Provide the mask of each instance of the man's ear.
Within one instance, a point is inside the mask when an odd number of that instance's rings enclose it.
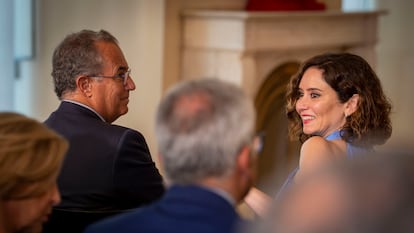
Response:
[[[92,95],[92,84],[90,78],[86,76],[78,76],[76,80],[76,85],[78,90],[87,97],[93,96]]]
[[[239,154],[237,158],[237,169],[243,173],[247,170],[247,171],[251,169],[252,163],[252,157],[250,154],[250,147],[246,145],[246,146],[243,147]]]
[[[344,111],[345,116],[349,116],[355,112],[357,110],[359,101],[359,95],[357,94],[353,94],[353,95],[347,102],[345,108],[345,113]]]

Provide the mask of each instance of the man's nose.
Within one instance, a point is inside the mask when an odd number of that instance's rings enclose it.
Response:
[[[127,90],[132,90],[132,91],[136,89],[136,87],[134,82],[131,76],[130,75],[127,79],[127,81],[125,87]]]

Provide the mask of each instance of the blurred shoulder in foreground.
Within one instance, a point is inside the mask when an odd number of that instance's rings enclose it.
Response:
[[[314,173],[305,179],[292,185],[291,189],[274,203],[271,210],[267,216],[248,232],[277,233],[326,233],[330,232],[343,233],[359,232],[370,233],[395,232],[402,233],[414,232],[414,147],[392,147],[375,153],[371,152],[366,156],[353,160],[343,160]]]

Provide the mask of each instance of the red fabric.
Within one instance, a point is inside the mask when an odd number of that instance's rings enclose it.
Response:
[[[317,2],[317,0],[248,0],[246,7],[246,11],[296,11],[319,10],[325,10],[326,8],[325,4]]]

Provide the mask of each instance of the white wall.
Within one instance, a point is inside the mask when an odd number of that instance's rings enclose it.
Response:
[[[377,68],[377,72],[379,77],[382,81],[386,93],[393,103],[394,108],[392,116],[393,128],[393,134],[388,144],[414,143],[414,126],[413,122],[414,116],[414,100],[413,96],[414,88],[414,27],[412,24],[412,11],[414,8],[414,1],[410,0],[377,0],[377,8],[388,10],[388,14],[380,17],[379,32],[379,42],[377,48],[378,57]]]
[[[414,127],[411,120],[414,119],[414,106],[412,94],[414,86],[414,80],[413,76],[414,70],[414,28],[411,23],[412,19],[412,11],[414,8],[414,1],[410,0],[342,0],[344,9],[353,10],[375,9],[387,10],[386,14],[379,17],[379,22],[378,29],[379,29],[377,49],[377,61],[375,66],[378,76],[381,80],[386,93],[393,105],[392,121],[393,129],[393,133],[386,145],[394,145],[399,146],[402,144],[412,144],[414,141]]]
[[[36,14],[37,18],[36,29],[36,52],[35,59],[22,64],[22,77],[17,81],[15,110],[43,121],[49,114],[57,108],[59,102],[53,90],[53,85],[51,75],[51,58],[54,49],[61,40],[69,33],[85,29],[97,30],[102,29],[107,30],[117,38],[129,64],[132,70],[132,75],[137,87],[135,91],[130,93],[129,113],[123,116],[115,123],[136,129],[142,132],[147,139],[154,158],[155,150],[153,131],[153,121],[155,110],[161,95],[161,89],[164,13],[164,0],[36,0],[37,7]]]

